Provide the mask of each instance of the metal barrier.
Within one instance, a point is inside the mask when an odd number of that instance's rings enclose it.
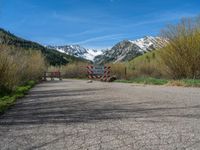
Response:
[[[111,70],[110,72],[111,67],[109,66],[98,66],[88,65],[87,68],[88,78],[91,79],[98,79],[102,81],[108,81],[109,77],[110,79],[110,74]]]
[[[48,77],[49,78],[52,80],[54,80],[54,78],[59,78],[57,79],[62,80],[62,79],[60,71],[56,71],[52,72],[44,72],[44,74],[43,78],[46,82]]]

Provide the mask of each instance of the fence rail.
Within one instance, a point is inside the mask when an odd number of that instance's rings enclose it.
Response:
[[[62,80],[61,73],[60,71],[56,71],[52,72],[44,72],[43,79],[44,80],[46,81],[48,77],[49,78],[52,80],[54,80],[54,78],[59,78],[57,79]]]

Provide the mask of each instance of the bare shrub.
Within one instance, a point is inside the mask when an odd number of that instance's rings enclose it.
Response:
[[[41,78],[43,74],[46,69],[45,62],[43,57],[41,53],[39,52],[32,52],[29,54],[27,54],[31,56],[24,58],[27,59],[28,57],[28,60],[26,60],[27,64],[27,70],[26,68],[27,76],[28,78],[29,76],[29,80],[33,80],[36,79]]]
[[[60,69],[63,77],[68,78],[86,78],[87,76],[87,68],[86,68],[88,64],[89,63],[75,62],[77,63],[68,64],[64,66],[63,65]]]
[[[190,18],[184,19],[176,25],[171,25],[167,26],[167,28],[162,31],[162,36],[163,36],[168,39],[169,43],[169,44],[160,51],[160,56],[165,66],[165,70],[171,77],[175,79],[186,78],[200,78],[200,19],[199,17],[197,18]]]
[[[1,48],[5,48],[0,50],[0,90],[4,90],[11,89],[18,83],[20,79],[19,80],[19,76],[16,76],[17,70],[16,72],[16,67],[17,67],[15,63],[15,59],[11,56],[9,54],[6,48],[6,47],[1,46]]]
[[[119,79],[125,79],[128,71],[127,70],[127,66],[123,63],[117,63],[113,64],[108,64],[106,65],[111,67],[111,76],[116,76],[118,80]]]
[[[13,50],[7,46],[1,45],[0,48],[0,89],[1,91],[8,90],[12,90],[17,86],[26,82],[29,80],[35,80],[39,79],[42,75],[45,69],[45,61],[42,55],[39,51],[27,51],[17,50]]]

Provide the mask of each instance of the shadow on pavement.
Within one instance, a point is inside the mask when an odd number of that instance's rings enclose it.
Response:
[[[31,125],[36,124],[62,123],[66,124],[79,122],[83,122],[98,121],[112,119],[118,119],[133,118],[131,119],[144,118],[148,119],[151,118],[176,117],[200,118],[200,114],[190,115],[185,112],[191,109],[199,109],[200,105],[193,106],[189,107],[170,107],[164,106],[167,104],[161,104],[157,101],[137,102],[118,101],[112,97],[106,98],[99,97],[95,97],[97,92],[100,92],[104,90],[103,88],[67,90],[63,89],[54,90],[36,91],[32,91],[22,100],[21,100],[5,114],[0,117],[0,125],[23,125],[27,124]],[[94,99],[90,99],[93,95]]]

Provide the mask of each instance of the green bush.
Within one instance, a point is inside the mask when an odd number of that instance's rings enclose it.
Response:
[[[16,99],[23,97],[31,88],[32,87],[36,84],[35,83],[34,81],[29,81],[23,86],[17,86],[13,92],[12,90],[12,94],[11,92],[10,96],[6,96],[0,97],[0,114],[2,113],[12,105],[15,103]]]
[[[32,80],[31,80],[26,83],[26,84],[32,87],[36,84],[36,81]]]
[[[200,87],[200,80],[194,79],[196,80],[192,79],[183,79],[182,81],[187,85],[185,86],[189,86]]]
[[[0,98],[0,115],[2,113],[12,105],[13,105],[16,99],[15,96],[7,96]]]
[[[30,85],[26,86],[21,86],[16,88],[15,93],[16,94],[21,94],[21,93],[25,94],[31,87]]]

